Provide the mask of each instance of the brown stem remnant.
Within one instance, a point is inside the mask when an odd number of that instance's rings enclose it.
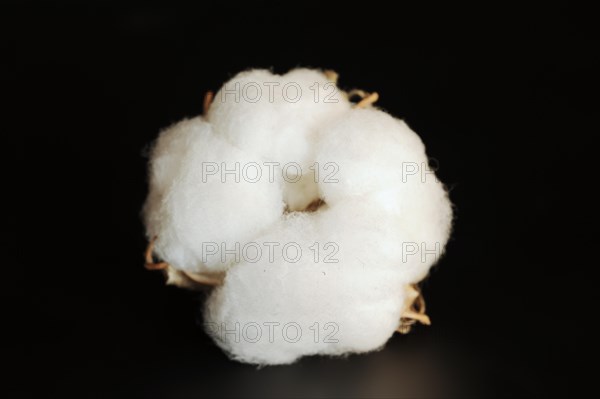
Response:
[[[203,104],[203,115],[205,115],[207,114],[214,97],[214,93],[211,91],[207,91],[204,97]]]
[[[413,325],[417,322],[426,325],[430,325],[431,323],[430,318],[425,313],[426,310],[424,298],[418,289],[416,285],[409,285],[407,295],[407,305],[401,316],[400,324],[396,331],[402,334],[406,334],[409,333]]]
[[[172,267],[168,262],[154,262],[153,256],[153,252],[154,246],[157,236],[155,236],[148,244],[145,253],[145,268],[149,270],[166,270]],[[217,286],[222,284],[222,280],[214,277],[212,277],[197,273],[190,273],[182,271],[178,271],[198,284],[212,286]]]
[[[377,92],[373,92],[365,97],[359,102],[357,103],[355,107],[358,108],[365,108],[374,104],[379,98],[379,96]]]
[[[333,70],[325,70],[323,72],[326,78],[331,82],[335,84],[337,84],[338,79],[339,77],[338,73]]]
[[[154,236],[149,242],[145,252],[145,268],[149,270],[163,270],[165,269],[170,265],[166,262],[154,262],[153,255],[152,257],[155,242],[158,236]]]

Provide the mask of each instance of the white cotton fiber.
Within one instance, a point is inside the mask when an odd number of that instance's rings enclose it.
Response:
[[[242,165],[253,162],[255,158],[234,147],[213,132],[212,126],[199,117],[178,123],[162,133],[152,154],[150,193],[145,208],[148,237],[158,236],[154,250],[159,257],[182,270],[195,273],[224,271],[235,258],[230,256],[223,261],[221,254],[223,248],[227,250],[243,244],[279,218],[283,210],[281,188],[265,179],[253,183],[242,178]],[[223,169],[234,171],[238,164],[240,173],[222,174]]]
[[[151,161],[149,171],[149,193],[143,211],[147,231],[149,236],[154,236],[158,233],[157,229],[160,222],[160,215],[159,211],[161,202],[167,193],[170,187],[178,177],[182,170],[183,164],[181,160],[182,156],[186,153],[189,143],[195,140],[198,136],[193,126],[195,125],[202,124],[201,118],[193,118],[195,119],[182,121],[161,133],[154,144],[151,155]]]
[[[346,94],[330,83],[326,72],[298,68],[280,76],[265,70],[251,70],[236,75],[216,95],[205,118],[199,117],[177,123],[161,133],[152,152],[150,168],[150,190],[144,211],[148,239],[155,237],[154,255],[168,264],[169,282],[184,287],[197,286],[198,276],[222,276],[223,282],[211,292],[205,304],[204,320],[207,332],[233,360],[260,365],[289,364],[307,355],[341,355],[379,350],[393,334],[412,301],[410,285],[423,280],[444,251],[452,224],[452,208],[445,189],[429,168],[424,143],[404,122],[370,106],[363,108],[349,103]],[[242,171],[251,164],[259,167],[261,178],[254,180]],[[295,101],[289,101],[294,89],[299,87],[302,95]]]
[[[206,304],[205,321],[206,328],[218,344],[234,359],[257,364],[285,364],[293,362],[302,356],[317,354],[339,355],[351,352],[364,352],[381,348],[397,328],[404,302],[403,282],[397,269],[381,267],[375,258],[345,262],[332,263],[337,254],[326,262],[323,255],[315,259],[315,244],[323,253],[328,237],[320,228],[317,215],[289,217],[274,227],[269,234],[258,238],[257,242],[295,243],[301,250],[301,255],[297,261],[295,251],[291,249],[287,260],[281,247],[275,249],[272,263],[267,257],[256,263],[246,262],[232,267],[227,274],[224,285],[216,289]],[[346,229],[346,235],[356,234]],[[346,253],[354,248],[342,248]]]
[[[208,119],[219,133],[223,135],[234,145],[248,151],[266,161],[282,164],[294,162],[306,168],[312,163],[313,137],[318,127],[350,108],[350,104],[344,94],[322,72],[308,69],[296,69],[284,75],[277,75],[265,70],[252,70],[240,73],[226,83],[216,95],[208,113]]]
[[[353,109],[324,125],[319,130],[316,146],[316,161],[321,165],[336,164],[336,172],[330,178],[338,181],[328,184],[323,178],[320,187],[325,201],[332,204],[343,201],[350,196],[356,196],[387,188],[402,188],[402,165],[409,163],[420,164],[427,161],[424,146],[419,137],[407,127],[404,122],[393,118],[384,112],[374,109]],[[321,174],[334,173],[332,169]]]
[[[398,244],[411,252],[418,251],[401,264],[406,269],[408,282],[417,282],[425,277],[430,267],[441,255],[450,232],[452,209],[445,190],[430,168],[422,141],[404,122],[376,109],[352,109],[323,127],[318,133],[316,159],[321,166],[331,162],[336,165],[335,182],[331,183],[324,179],[319,182],[319,191],[324,200],[331,205],[346,203],[353,198],[363,198],[364,207],[374,206],[386,211],[387,216],[395,218],[401,231],[393,233]],[[437,253],[421,256],[423,251]],[[417,263],[411,261],[418,258],[422,260]]]

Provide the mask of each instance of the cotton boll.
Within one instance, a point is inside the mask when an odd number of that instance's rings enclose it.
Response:
[[[170,264],[167,273],[169,282],[189,289],[199,285],[191,279],[218,274],[225,280],[213,290],[205,304],[205,329],[228,355],[237,361],[261,365],[292,363],[303,356],[360,353],[380,349],[399,326],[400,320],[414,299],[409,286],[422,280],[442,253],[450,233],[453,212],[445,188],[428,168],[428,160],[422,140],[403,122],[375,108],[352,108],[345,94],[332,85],[321,70],[296,69],[279,76],[265,70],[251,70],[236,75],[216,95],[206,117],[183,121],[162,132],[152,152],[150,171],[150,192],[143,212],[149,240],[156,235],[155,255]],[[259,169],[258,175],[244,173],[249,164]],[[308,206],[318,199],[324,200],[320,207]]]
[[[259,232],[278,220],[283,210],[281,187],[264,177],[256,182],[246,179],[242,173],[244,166],[255,162],[255,158],[234,147],[219,136],[214,134],[211,125],[199,118],[174,125],[163,133],[153,153],[151,164],[151,194],[145,209],[148,237],[158,236],[155,246],[155,253],[174,268],[194,273],[223,272],[234,259],[222,259],[222,249],[231,250],[247,241]],[[234,171],[237,166],[237,173],[223,174],[224,169]]]
[[[205,318],[207,329],[221,348],[238,361],[256,364],[285,364],[295,362],[299,357],[316,354],[338,355],[371,351],[381,348],[397,328],[405,299],[404,285],[399,272],[389,268],[364,268],[358,263],[325,262],[322,257],[314,258],[315,243],[325,243],[327,239],[318,229],[317,214],[291,215],[257,242],[296,243],[302,250],[302,256],[293,263],[285,259],[282,251],[276,249],[272,263],[265,255],[259,262],[243,262],[232,267],[228,272],[223,286],[216,289],[206,303]],[[239,340],[231,333],[237,328]],[[259,328],[262,334],[259,340],[256,333]]]
[[[323,123],[349,109],[350,105],[344,94],[331,83],[322,72],[305,69],[296,69],[285,75],[276,75],[264,70],[253,70],[240,73],[226,83],[216,95],[206,118],[215,125],[215,130],[226,137],[234,145],[258,156],[263,160],[283,164],[294,161],[304,167],[309,166],[312,160],[312,138],[316,129]]]

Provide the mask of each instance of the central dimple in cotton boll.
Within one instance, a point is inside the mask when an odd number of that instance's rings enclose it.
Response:
[[[319,197],[312,169],[314,158],[314,141],[317,130],[323,124],[350,109],[350,103],[342,91],[322,72],[308,69],[295,69],[284,75],[275,75],[265,70],[256,70],[240,73],[226,83],[216,95],[208,113],[207,118],[224,137],[235,146],[255,154],[261,161],[273,163],[276,181],[283,185],[284,199],[290,211],[302,210]]]
[[[287,211],[304,211],[310,204],[319,199],[319,191],[314,170],[309,170],[299,175],[289,175],[285,174],[283,180],[283,199],[287,207]]]
[[[189,285],[180,275],[217,274],[223,276],[222,284],[213,290],[205,303],[204,319],[207,332],[233,360],[262,365],[288,364],[310,354],[337,355],[366,352],[381,348],[395,331],[414,298],[410,285],[422,280],[444,251],[452,223],[452,208],[445,189],[430,169],[422,140],[403,122],[369,105],[365,110],[350,103],[347,95],[330,81],[333,75],[314,70],[297,69],[280,76],[261,69],[243,72],[228,81],[216,95],[206,116],[180,122],[161,133],[151,156],[150,191],[144,210],[148,239],[156,238],[154,253],[169,265],[170,284]],[[225,179],[218,173],[206,175],[206,165],[231,168],[237,161],[241,166],[253,163],[262,166],[262,178],[256,181]],[[240,251],[237,258],[227,250],[251,247],[251,252]],[[207,253],[206,243],[218,243]]]

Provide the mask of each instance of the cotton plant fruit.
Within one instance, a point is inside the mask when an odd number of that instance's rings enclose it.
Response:
[[[261,365],[289,364],[307,355],[341,355],[379,350],[395,332],[407,333],[414,322],[430,323],[417,286],[443,252],[451,230],[452,208],[446,191],[430,169],[423,142],[405,123],[374,107],[378,94],[354,90],[346,93],[337,87],[337,74],[331,71],[295,69],[281,76],[265,70],[251,70],[237,74],[214,95],[207,93],[203,115],[179,122],[161,132],[152,150],[149,171],[149,192],[143,212],[149,246],[146,253],[146,268],[164,270],[168,283],[191,289],[208,286],[211,291],[204,305],[204,325],[216,344],[237,361]]]

